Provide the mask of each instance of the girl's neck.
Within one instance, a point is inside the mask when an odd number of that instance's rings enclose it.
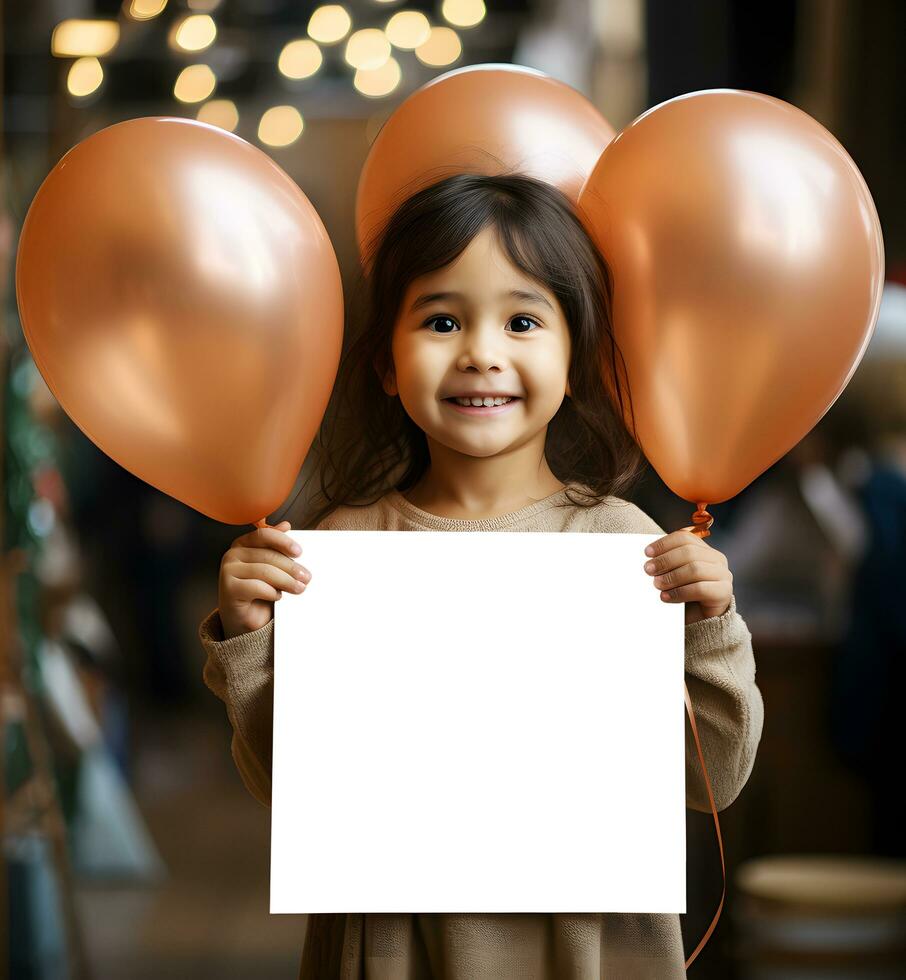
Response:
[[[530,472],[521,474],[517,471],[496,470],[494,480],[488,480],[485,473],[479,479],[471,479],[468,473],[459,472],[446,478],[442,469],[432,465],[416,486],[403,496],[416,507],[438,516],[454,519],[486,519],[513,512],[548,497],[564,488],[565,484],[554,475],[543,458],[541,464]]]

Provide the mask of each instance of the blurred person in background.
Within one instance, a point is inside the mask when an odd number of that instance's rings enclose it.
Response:
[[[863,779],[869,796],[871,846],[876,855],[906,857],[906,807],[896,774],[902,767],[902,695],[906,682],[906,609],[899,591],[899,577],[906,548],[906,287],[888,282],[875,335],[866,358],[841,399],[840,409],[848,414],[853,444],[844,457],[866,524],[867,542],[855,567],[847,609],[847,623],[836,652],[831,687],[830,721],[832,745],[842,761]]]

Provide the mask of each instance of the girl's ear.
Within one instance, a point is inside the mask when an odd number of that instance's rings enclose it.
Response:
[[[571,386],[569,382],[569,380],[568,379],[566,383],[565,392],[566,396],[571,398],[572,396]]]
[[[398,390],[396,384],[395,373],[392,367],[387,368],[381,363],[383,359],[378,355],[373,362],[373,366],[380,380],[383,389],[387,395],[394,396],[398,394]]]

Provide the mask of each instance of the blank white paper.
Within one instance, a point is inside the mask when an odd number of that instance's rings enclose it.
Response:
[[[685,912],[684,614],[682,604],[664,603],[644,568],[644,547],[660,535],[612,533],[290,531],[304,551],[298,559],[313,575],[303,594],[286,593],[275,605],[275,681],[272,786],[271,913],[596,912]]]

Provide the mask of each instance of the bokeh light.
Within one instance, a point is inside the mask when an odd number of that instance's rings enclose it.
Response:
[[[196,118],[200,121],[213,125],[230,132],[234,132],[238,126],[239,118],[238,110],[234,102],[228,99],[216,99],[205,102],[199,109]]]
[[[312,39],[322,44],[331,44],[339,41],[346,36],[350,29],[352,22],[349,14],[342,5],[324,5],[316,9],[312,14],[307,27],[307,32]]]
[[[360,69],[356,71],[354,78],[354,85],[357,90],[364,95],[374,98],[386,96],[396,89],[401,79],[401,70],[397,61],[391,55],[383,65],[376,69]]]
[[[295,107],[287,105],[281,105],[270,108],[262,115],[258,129],[258,137],[261,142],[272,147],[282,147],[290,145],[297,140],[304,130],[304,121],[301,115]]]
[[[205,64],[197,64],[186,67],[179,75],[174,86],[174,95],[180,101],[187,103],[201,102],[210,96],[216,86],[216,76],[209,66]]]

